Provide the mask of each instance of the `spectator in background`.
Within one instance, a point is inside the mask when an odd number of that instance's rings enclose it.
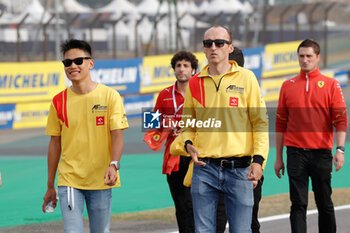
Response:
[[[290,220],[292,233],[307,233],[306,218],[306,213],[308,202],[308,194],[309,178],[311,178],[317,208],[319,213],[318,224],[320,233],[336,233],[336,223],[333,203],[331,198],[332,190],[331,186],[332,162],[334,158],[335,171],[339,171],[344,163],[344,147],[346,135],[347,121],[346,107],[341,88],[337,80],[321,75],[318,65],[320,58],[320,45],[315,41],[307,38],[299,46],[297,50],[299,63],[301,70],[299,75],[284,82],[281,89],[276,116],[276,159],[274,167],[276,175],[280,178],[284,174],[283,147],[287,146],[287,168],[289,179],[291,207]],[[336,131],[336,143],[337,147],[333,158],[332,153],[333,143],[333,126]]]
[[[48,172],[47,189],[42,207],[43,213],[48,202],[52,202],[55,208],[57,201],[54,185],[57,167],[58,169],[58,193],[64,225],[64,232],[83,232],[83,215],[84,203],[86,203],[89,219],[90,233],[110,233],[110,220],[112,193],[111,188],[120,186],[119,177],[120,161],[123,149],[123,135],[122,130],[128,128],[128,124],[124,110],[122,100],[118,92],[104,85],[93,82],[90,75],[90,71],[94,66],[90,45],[84,41],[72,39],[63,43],[61,47],[64,58],[63,63],[65,72],[72,85],[54,97],[49,111],[46,134],[51,136],[48,152]]]
[[[237,47],[234,47],[234,51],[229,54],[229,60],[232,61],[236,61],[236,62],[239,66],[244,67],[244,62],[245,62],[243,53],[241,49]]]
[[[163,134],[167,135],[166,139],[162,173],[167,175],[167,180],[175,206],[177,223],[180,233],[190,233],[194,232],[194,224],[192,202],[190,187],[184,186],[183,182],[188,169],[191,158],[183,156],[174,156],[170,154],[170,145],[178,135],[180,131],[180,127],[171,127],[170,130],[163,127],[161,130],[151,130],[146,132],[144,140],[149,144],[151,148],[156,144],[162,143],[153,141],[153,137],[157,138],[157,134],[159,134],[158,138],[164,138]],[[180,120],[182,115],[184,99],[186,90],[189,80],[196,72],[198,65],[198,60],[191,52],[181,51],[175,54],[171,60],[171,64],[176,78],[175,84],[166,88],[159,93],[154,110],[155,111],[159,111],[166,120],[176,122]]]
[[[263,174],[261,178],[259,181],[252,181],[254,185],[254,202],[252,216],[252,221],[251,225],[252,233],[260,233],[260,224],[258,218],[259,203],[261,200],[262,186],[264,178]],[[223,193],[220,193],[219,196],[217,214],[217,233],[222,233],[225,231],[226,227],[227,217],[226,215],[224,202]],[[229,54],[229,60],[233,61],[237,61],[236,62],[239,66],[244,67],[244,56],[242,50],[237,47],[234,47],[234,51]],[[265,167],[266,163],[263,163],[263,168]]]

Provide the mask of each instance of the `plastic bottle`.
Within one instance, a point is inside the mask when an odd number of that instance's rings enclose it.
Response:
[[[53,203],[54,202],[51,201],[47,202],[47,203],[45,207],[45,212],[48,213],[53,213],[54,212],[54,208]]]
[[[54,202],[51,201],[47,202],[47,203],[45,207],[45,212],[48,213],[53,213],[55,208],[54,209],[53,203]],[[58,189],[56,188],[56,197],[57,201],[59,199],[58,196]]]

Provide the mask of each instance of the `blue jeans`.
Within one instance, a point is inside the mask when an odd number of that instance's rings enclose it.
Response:
[[[216,211],[219,194],[221,191],[224,195],[224,199],[229,225],[229,233],[251,233],[252,209],[254,201],[253,198],[253,186],[252,182],[247,180],[247,175],[249,167],[243,168],[224,168],[212,163],[208,163],[203,166],[194,165],[191,191],[193,204],[196,233],[216,233]]]
[[[64,186],[59,186],[58,189],[59,200],[64,224],[64,233],[83,233],[83,218],[84,200],[86,203],[89,219],[90,233],[109,233],[110,231],[111,200],[112,200],[112,189],[100,190],[84,190],[72,188]]]

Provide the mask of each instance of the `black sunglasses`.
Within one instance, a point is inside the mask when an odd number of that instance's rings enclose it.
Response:
[[[77,65],[81,65],[82,64],[84,59],[91,59],[91,57],[80,57],[73,59],[74,60],[68,59],[62,60],[62,64],[63,63],[65,67],[67,67],[71,66],[73,62]]]
[[[210,40],[210,39],[208,40],[203,40],[203,46],[206,48],[211,48],[213,43],[215,43],[215,46],[219,48],[223,47],[225,43],[229,45],[230,44],[232,44],[228,41],[223,39]]]

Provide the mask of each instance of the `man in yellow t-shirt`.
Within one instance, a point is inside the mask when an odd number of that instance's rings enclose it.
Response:
[[[111,88],[94,82],[91,78],[90,71],[94,66],[90,45],[86,41],[76,40],[70,40],[61,45],[64,58],[63,62],[66,75],[73,85],[54,97],[50,107],[47,125],[46,134],[51,136],[48,152],[48,177],[47,188],[42,208],[44,213],[49,202],[56,208],[56,192],[54,187],[56,171],[58,169],[58,178],[57,182],[60,205],[64,223],[64,232],[83,232],[83,212],[85,201],[89,217],[90,229],[91,233],[109,232],[112,194],[111,188],[120,186],[119,172],[123,146],[123,137],[122,130],[128,128],[128,124],[123,106],[122,100],[118,92]]]

